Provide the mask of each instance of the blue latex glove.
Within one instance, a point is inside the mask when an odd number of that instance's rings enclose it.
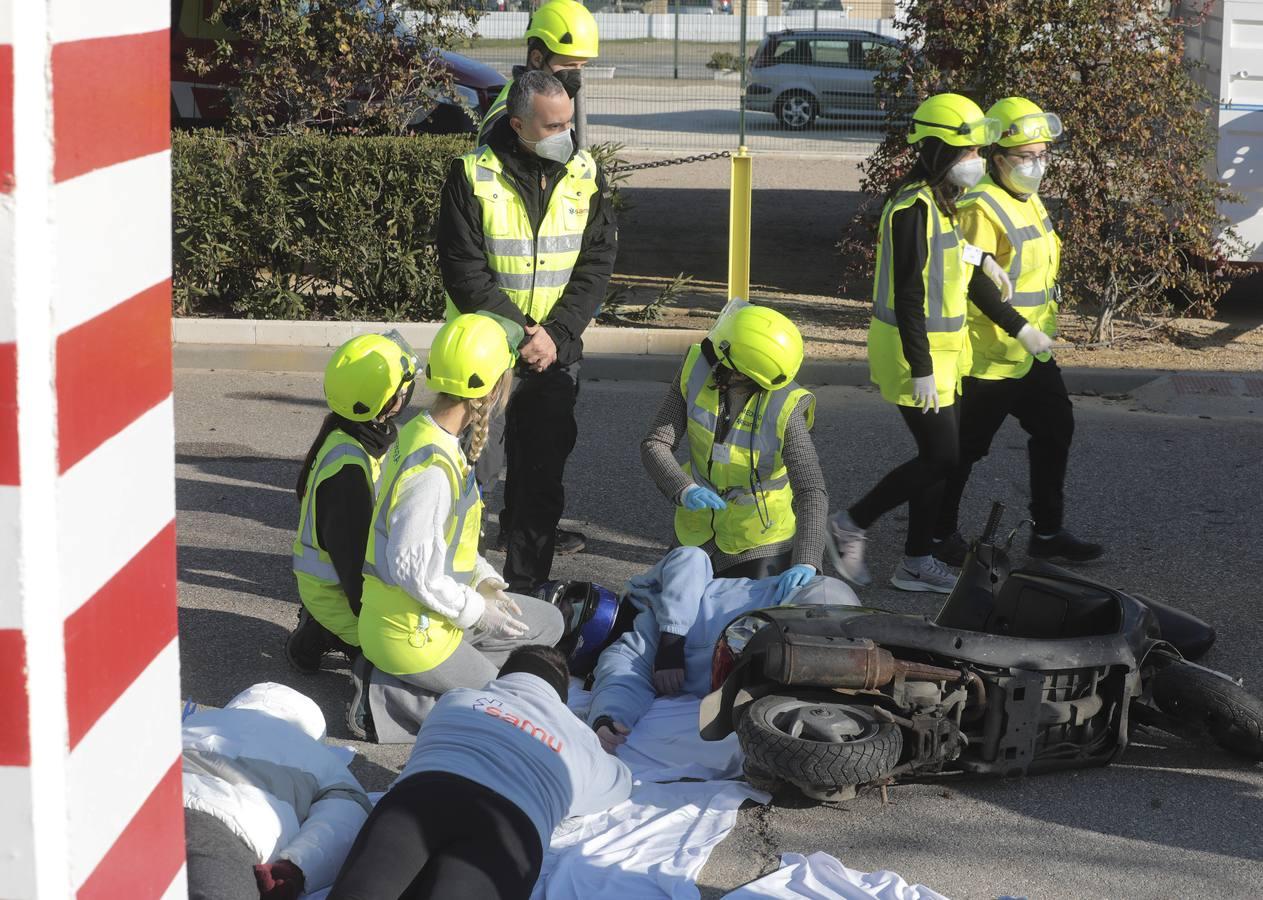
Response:
[[[694,511],[704,509],[721,510],[726,509],[726,502],[712,490],[695,485],[686,490],[682,499],[683,506],[687,509]]]
[[[811,565],[799,564],[792,567],[779,576],[775,594],[773,599],[775,604],[779,605],[784,602],[795,589],[807,583],[817,575],[816,570]]]

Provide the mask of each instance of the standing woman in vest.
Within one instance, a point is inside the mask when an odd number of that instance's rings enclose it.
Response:
[[[663,494],[675,504],[675,538],[681,546],[699,546],[710,556],[716,577],[782,578],[778,600],[822,571],[828,496],[810,432],[814,420],[815,398],[793,381],[804,359],[801,333],[787,317],[772,309],[732,300],[706,339],[690,349],[641,448],[642,462]],[[675,449],[686,439],[689,461],[683,468],[674,459]]]
[[[394,419],[411,398],[417,364],[416,354],[396,331],[387,335],[369,334],[354,337],[335,352],[324,373],[324,393],[331,412],[325,419],[303,463],[296,489],[301,506],[298,532],[294,541],[292,562],[301,601],[299,624],[286,642],[286,657],[296,670],[308,674],[316,672],[326,651],[341,651],[351,660],[359,653],[358,623],[363,583],[362,574],[374,500],[374,488],[382,458],[397,436]]]
[[[562,614],[553,606],[535,598],[505,593],[506,583],[477,550],[483,505],[472,468],[485,443],[491,414],[509,396],[513,358],[504,329],[490,315],[458,315],[436,334],[426,366],[426,387],[438,393],[435,402],[403,428],[382,470],[364,567],[364,595],[358,630],[363,656],[352,668],[356,689],[347,724],[358,738],[374,734],[382,742],[409,742],[437,698],[451,688],[484,686],[515,647],[529,643],[555,644],[563,634]],[[460,442],[469,431],[471,452],[466,457]]]
[[[865,531],[883,514],[907,502],[909,519],[903,557],[890,582],[902,590],[949,593],[956,575],[933,555],[933,536],[945,479],[959,460],[959,393],[970,359],[966,323],[967,298],[1001,327],[1037,352],[1047,349],[1048,337],[1032,327],[1005,302],[1013,290],[996,259],[966,244],[958,230],[956,202],[985,172],[979,149],[998,138],[998,125],[965,96],[948,93],[931,96],[914,111],[908,142],[916,146],[916,159],[908,174],[894,185],[881,215],[874,287],[874,305],[868,338],[870,376],[885,400],[895,405],[916,442],[917,456],[891,470],[866,496],[831,519],[828,551],[840,574],[859,585],[872,583],[864,561]]]
[[[936,532],[936,557],[952,565],[961,565],[968,546],[957,530],[960,501],[973,465],[987,455],[993,438],[1007,417],[1013,415],[1028,434],[1030,513],[1035,524],[1028,551],[1033,557],[1085,562],[1102,556],[1102,545],[1079,539],[1063,528],[1064,481],[1074,428],[1073,409],[1059,367],[1048,350],[1035,354],[971,308],[968,317],[973,365],[964,380],[960,417],[961,463],[947,480]],[[961,228],[968,242],[993,255],[1007,271],[1014,290],[1012,305],[1030,324],[1051,339],[1057,332],[1060,241],[1037,191],[1050,157],[1049,144],[1063,132],[1060,119],[1025,98],[1011,97],[996,102],[986,113],[1000,122],[1001,136],[989,162],[988,175],[961,200]]]

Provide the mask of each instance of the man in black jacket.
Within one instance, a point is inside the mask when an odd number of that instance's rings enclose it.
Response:
[[[574,415],[583,332],[603,301],[617,252],[617,226],[605,178],[586,151],[575,151],[572,131],[573,103],[558,80],[545,71],[534,71],[513,82],[506,114],[493,125],[485,146],[453,162],[442,193],[438,235],[440,267],[449,299],[449,313],[489,312],[523,328],[514,388],[500,437],[496,425],[478,466],[478,480],[486,492],[494,483],[505,454],[508,464],[500,531],[508,553],[504,571],[511,590],[529,593],[549,578],[564,501],[563,468],[578,435]]]

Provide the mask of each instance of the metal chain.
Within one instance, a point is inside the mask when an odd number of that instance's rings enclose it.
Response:
[[[607,176],[617,173],[651,169],[731,157],[731,152],[726,150],[711,153],[672,159],[660,160],[637,164],[620,165],[607,169]]]

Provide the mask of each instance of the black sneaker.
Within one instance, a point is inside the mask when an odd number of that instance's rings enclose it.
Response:
[[[362,654],[356,657],[351,666],[353,689],[353,696],[347,707],[346,722],[348,730],[354,738],[361,741],[376,742],[376,737],[369,698],[369,690],[372,666]]]
[[[1028,552],[1031,557],[1046,560],[1058,559],[1070,562],[1086,562],[1096,560],[1104,554],[1104,547],[1100,544],[1081,540],[1066,530],[1062,529],[1050,537],[1043,537],[1034,533],[1029,541]]]
[[[312,617],[305,606],[300,604],[298,615],[298,623],[294,630],[288,637],[285,644],[285,655],[292,668],[303,674],[316,674],[320,669],[321,661],[328,647],[329,632]]]
[[[933,546],[933,556],[943,563],[955,568],[961,568],[970,547],[958,530],[947,538],[941,540],[935,539]]]
[[[586,545],[586,538],[582,533],[558,528],[556,532],[554,551],[555,555],[574,555],[583,551]]]
[[[555,536],[554,553],[561,556],[572,555],[582,552],[586,546],[586,537],[581,533],[558,528]],[[504,531],[500,530],[497,534],[493,549],[500,552],[507,552],[507,544]]]

